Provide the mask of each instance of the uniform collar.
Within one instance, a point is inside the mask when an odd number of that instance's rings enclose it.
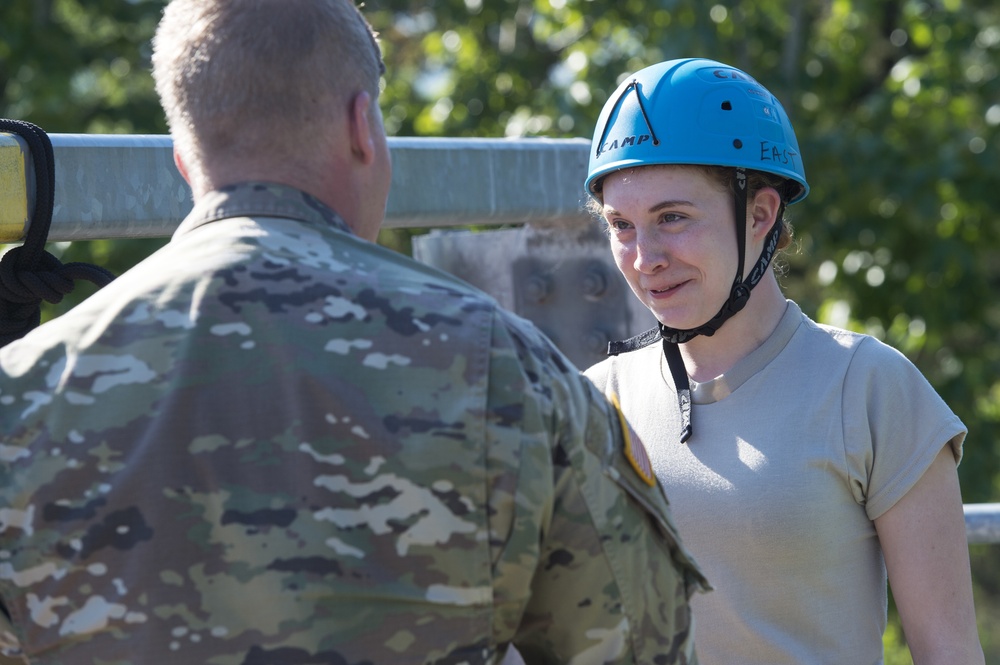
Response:
[[[762,344],[738,362],[724,374],[702,383],[691,381],[692,403],[697,404],[708,404],[722,400],[736,390],[775,359],[787,345],[802,322],[802,311],[794,301],[786,300],[786,307],[782,317],[774,330]],[[668,374],[664,371],[664,378],[668,381]]]
[[[226,186],[203,195],[173,234],[175,238],[203,225],[226,218],[259,216],[288,218],[322,226],[330,226],[344,232],[353,233],[336,212],[310,194],[290,186],[270,182],[250,181]]]

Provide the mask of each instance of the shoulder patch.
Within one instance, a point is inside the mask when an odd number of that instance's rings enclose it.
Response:
[[[647,453],[640,439],[632,430],[622,411],[619,400],[616,394],[611,394],[610,398],[618,417],[623,434],[625,455],[632,467],[643,481],[651,487],[656,485],[655,475]]]

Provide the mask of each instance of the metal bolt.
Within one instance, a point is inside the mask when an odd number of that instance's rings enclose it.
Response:
[[[593,329],[584,336],[584,346],[590,352],[596,355],[605,355],[608,349],[609,337],[605,332],[599,329]]]
[[[582,282],[582,286],[585,297],[592,300],[598,299],[607,291],[607,279],[604,270],[598,267],[591,267],[585,272]]]
[[[542,274],[533,274],[527,278],[525,289],[525,295],[528,300],[532,302],[538,303],[542,301],[550,295],[552,288],[552,281],[550,276]]]

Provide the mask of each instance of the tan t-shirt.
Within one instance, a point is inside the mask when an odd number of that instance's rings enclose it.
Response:
[[[679,443],[679,412],[672,382],[659,343],[603,361],[586,372],[606,394],[617,394],[627,418],[647,447],[658,478],[667,491],[681,535],[716,590],[693,599],[697,649],[701,665],[881,664],[882,636],[886,621],[886,573],[873,522],[899,500],[918,480],[944,445],[950,443],[958,463],[966,430],[917,369],[901,353],[871,337],[815,324],[791,301],[771,338],[721,377],[692,387],[694,436],[685,444]]]

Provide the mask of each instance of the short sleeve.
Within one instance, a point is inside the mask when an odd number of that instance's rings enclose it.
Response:
[[[951,443],[957,464],[961,459],[966,428],[915,366],[897,350],[872,338],[864,338],[858,345],[845,378],[843,408],[845,447],[857,498],[864,503],[869,519],[874,520],[886,512],[914,486],[944,446]]]

